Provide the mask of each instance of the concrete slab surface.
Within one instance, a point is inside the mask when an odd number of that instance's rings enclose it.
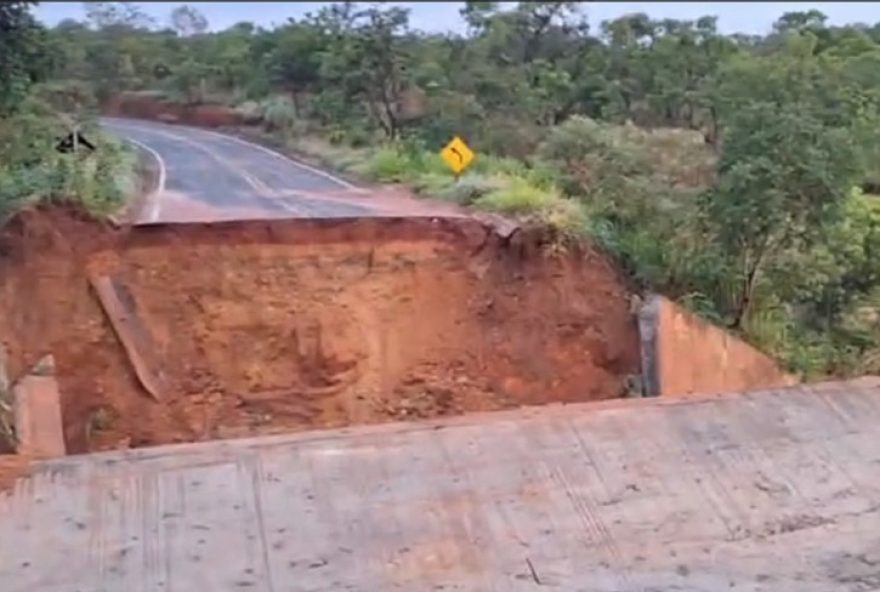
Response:
[[[735,591],[812,592],[880,590],[880,379],[861,380],[716,397],[636,400],[527,409],[430,422],[367,427],[244,440],[203,443],[45,460],[0,503],[0,590],[5,592],[210,591],[471,591],[696,592]]]

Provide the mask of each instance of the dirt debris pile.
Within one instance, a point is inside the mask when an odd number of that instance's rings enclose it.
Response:
[[[52,353],[56,362],[68,452],[78,452],[437,416],[552,402],[606,399],[621,396],[628,376],[639,372],[638,328],[629,308],[628,292],[613,268],[599,255],[588,251],[550,257],[543,253],[540,238],[523,232],[504,239],[478,221],[434,219],[281,220],[111,228],[65,209],[25,211],[6,227],[0,241],[0,336],[8,352],[9,374],[16,377],[43,355]],[[109,278],[124,295],[126,311],[148,334],[149,354],[143,361],[161,379],[166,391],[158,402],[145,391],[93,288],[96,278]]]

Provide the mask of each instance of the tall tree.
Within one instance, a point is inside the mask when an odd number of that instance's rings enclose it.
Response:
[[[408,31],[409,10],[396,7],[383,8],[376,6],[355,12],[350,3],[340,6],[334,6],[320,14],[316,22],[333,38],[332,50],[325,53],[321,68],[322,75],[328,83],[345,96],[347,101],[359,103],[365,107],[371,120],[377,124],[389,139],[397,139],[400,129],[400,113],[402,94],[406,86],[406,67],[407,57],[404,50],[403,37]]]
[[[265,60],[271,81],[291,95],[297,112],[301,111],[301,97],[303,93],[315,90],[316,85],[321,81],[321,67],[325,56],[324,52],[334,50],[328,43],[329,37],[313,22],[306,21],[298,23],[292,21],[277,30],[277,42],[274,49],[266,56]]]
[[[821,230],[837,219],[845,200],[861,173],[856,145],[846,128],[829,126],[807,105],[777,105],[770,102],[758,102],[741,108],[730,118],[724,140],[724,150],[718,166],[718,184],[707,196],[704,205],[706,215],[721,246],[729,257],[740,283],[731,321],[733,327],[742,328],[754,302],[755,291],[767,266],[773,264],[774,258],[791,248],[808,248],[821,237]]]
[[[36,2],[0,2],[0,117],[15,109],[27,92],[31,84],[42,77],[48,68],[44,29],[36,22],[30,12],[30,8]]]
[[[173,10],[170,15],[170,22],[172,27],[180,36],[185,37],[202,34],[208,29],[209,24],[207,19],[201,11],[194,7],[189,5],[181,5]]]
[[[84,8],[88,19],[96,29],[120,29],[124,30],[137,29],[146,29],[155,25],[155,20],[144,12],[132,2],[83,2]]]

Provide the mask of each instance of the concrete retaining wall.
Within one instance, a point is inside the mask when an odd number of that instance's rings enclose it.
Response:
[[[655,295],[650,297],[639,316],[642,345],[643,382],[646,396],[685,396],[697,394],[720,393],[797,384],[797,378],[785,372],[774,360],[730,333],[699,318],[664,297]]]
[[[55,366],[53,357],[49,355],[43,358],[29,373],[18,381],[13,388],[14,400],[14,415],[17,443],[16,453],[31,458],[51,458],[64,456],[66,452],[62,423],[60,395],[55,377]]]

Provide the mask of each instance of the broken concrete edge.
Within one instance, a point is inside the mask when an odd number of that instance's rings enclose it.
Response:
[[[16,447],[16,439],[14,425],[14,405],[7,366],[7,355],[5,346],[0,342],[0,455],[3,449],[9,449],[14,451]]]
[[[53,355],[49,354],[39,360],[29,372],[12,385],[13,411],[13,424],[15,432],[16,454],[36,459],[54,458],[66,455],[61,408],[60,392],[55,377],[55,364]]]
[[[657,363],[657,335],[659,320],[659,311],[660,299],[658,294],[648,294],[646,300],[637,313],[638,317],[638,327],[640,342],[640,351],[642,374],[642,396],[647,397],[658,397],[661,392],[660,378]]]
[[[0,393],[3,393],[9,390],[10,384],[7,365],[8,355],[5,345],[0,340]]]
[[[522,230],[522,226],[519,222],[494,213],[488,212],[475,211],[471,213],[471,217],[482,224],[487,230],[504,239],[508,239],[516,232]]]

